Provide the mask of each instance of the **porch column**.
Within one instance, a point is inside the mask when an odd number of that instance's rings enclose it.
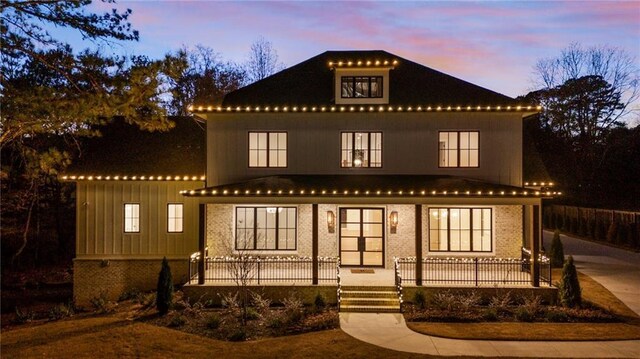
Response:
[[[312,204],[312,284],[317,286],[318,282],[318,273],[319,269],[318,254],[318,235],[319,231],[318,224],[318,204]]]
[[[416,285],[421,287],[423,278],[422,277],[422,205],[418,204],[415,207],[415,237],[416,259]]]
[[[198,284],[205,284],[205,265],[206,255],[205,251],[206,245],[205,246],[206,230],[206,204],[201,203],[199,206],[199,223],[198,238],[200,257],[198,264]]]
[[[540,210],[540,205],[533,205],[531,209],[532,228],[533,234],[531,242],[531,285],[534,287],[540,287],[539,255],[540,249],[541,231]]]

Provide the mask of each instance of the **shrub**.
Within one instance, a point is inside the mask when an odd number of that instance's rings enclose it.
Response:
[[[436,293],[433,297],[433,305],[442,310],[452,311],[458,308],[459,302],[457,296],[450,290],[440,292]]]
[[[532,295],[530,296],[525,298],[523,303],[522,308],[524,308],[534,317],[541,311],[542,301],[541,297],[536,295]]]
[[[318,310],[323,310],[326,306],[326,300],[322,294],[321,293],[317,293],[314,300],[314,305],[317,311]]]
[[[17,324],[22,324],[30,321],[34,319],[35,318],[35,314],[34,312],[29,310],[24,311],[20,310],[16,305],[15,310],[15,315],[14,322]]]
[[[246,320],[255,320],[260,318],[260,314],[258,313],[254,307],[247,307],[246,312]]]
[[[425,309],[426,307],[426,297],[423,291],[421,290],[417,290],[414,295],[413,302],[417,307],[421,309]]]
[[[156,293],[149,293],[141,296],[140,300],[140,304],[141,304],[143,308],[149,308],[155,306],[156,302]]]
[[[250,292],[251,294],[252,299],[251,300],[254,307],[258,314],[259,313],[263,317],[268,315],[269,313],[269,309],[271,305],[271,300],[267,298],[265,298],[261,295],[257,293],[253,292]]]
[[[118,299],[118,303],[119,302],[127,300],[133,300],[139,302],[142,295],[141,291],[136,288],[132,288],[131,290],[128,290],[121,293]]]
[[[494,308],[486,308],[483,313],[483,319],[490,322],[493,322],[498,320],[498,313],[496,309]]]
[[[222,322],[220,317],[219,314],[215,313],[213,314],[207,318],[206,324],[207,328],[214,330],[219,328],[221,323]]]
[[[563,246],[562,242],[560,238],[560,233],[558,229],[554,233],[549,254],[552,267],[557,268],[562,268],[564,261],[564,255]]]
[[[559,290],[560,301],[563,306],[570,307],[580,306],[581,302],[581,291],[577,272],[573,261],[573,257],[569,256],[563,267]]]
[[[243,327],[239,327],[232,331],[229,335],[227,339],[231,341],[242,341],[246,340],[247,334],[244,328]]]
[[[66,305],[61,303],[53,307],[49,310],[49,319],[52,320],[58,320],[67,317],[72,316],[74,313],[73,305],[72,304]]]
[[[606,234],[606,241],[609,243],[615,243],[619,225],[618,225],[617,221],[613,220],[610,224]]]
[[[527,310],[528,309],[524,307],[520,307],[516,310],[515,315],[515,317],[517,321],[524,322],[532,322],[534,319],[534,315]]]
[[[229,293],[221,295],[221,300],[223,308],[225,309],[226,313],[234,317],[239,317],[241,312],[240,305],[238,298],[238,291],[233,294]]]
[[[158,280],[156,298],[156,304],[158,311],[161,316],[167,314],[172,304],[173,296],[173,281],[171,271],[166,257],[164,257],[162,263],[162,267],[159,273]]]
[[[282,316],[280,315],[271,315],[267,320],[266,326],[269,328],[276,329],[280,329],[285,326],[284,325],[284,320]]]
[[[459,307],[461,310],[466,311],[470,310],[473,307],[479,304],[481,300],[481,296],[480,295],[477,291],[473,290],[468,293],[469,294],[462,295],[458,297]]]
[[[186,319],[181,315],[176,315],[178,316],[174,316],[168,324],[169,327],[180,327],[186,324]]]
[[[104,292],[97,296],[90,299],[90,302],[94,308],[98,313],[109,313],[111,312],[115,309],[114,304],[107,300],[106,296],[106,292]]]
[[[562,322],[568,322],[569,320],[569,316],[564,311],[552,310],[548,310],[545,315],[545,319],[549,322],[555,322],[553,323]]]
[[[500,291],[495,294],[491,299],[489,305],[490,307],[502,312],[508,312],[511,305],[513,305],[513,300],[511,291]]]
[[[283,302],[285,309],[285,315],[288,323],[297,323],[302,319],[303,315],[303,304],[301,300],[293,295],[289,297],[284,299]]]

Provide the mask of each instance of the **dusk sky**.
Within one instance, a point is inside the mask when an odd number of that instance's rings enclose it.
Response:
[[[140,42],[126,43],[114,49],[130,54],[142,54],[157,58],[184,45],[189,46],[200,44],[212,48],[226,60],[241,62],[246,60],[251,43],[261,36],[272,42],[285,66],[291,66],[326,50],[357,49],[382,49],[444,72],[513,97],[527,93],[532,87],[532,67],[541,58],[555,56],[572,42],[578,42],[585,46],[608,44],[623,49],[640,60],[640,1],[499,2],[223,2],[201,1],[118,1],[117,8],[132,8],[131,22],[140,33]],[[94,7],[100,11],[112,8],[113,4],[95,3]],[[72,37],[71,41],[77,49],[81,45]]]

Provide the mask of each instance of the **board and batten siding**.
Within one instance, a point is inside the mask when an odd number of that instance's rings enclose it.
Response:
[[[212,186],[239,182],[254,178],[276,175],[353,174],[394,175],[448,175],[478,179],[489,182],[517,186],[522,186],[522,113],[516,112],[424,112],[322,113],[216,113],[207,115],[207,185]],[[383,135],[383,163],[381,168],[340,168],[340,135],[341,131],[380,131]],[[439,131],[468,131],[479,131],[480,155],[478,168],[440,168],[438,156]],[[283,131],[288,133],[288,166],[284,168],[248,168],[248,131]]]
[[[204,187],[204,182],[162,181],[79,181],[76,188],[76,222],[76,258],[161,258],[165,256],[169,258],[183,258],[198,250],[198,203],[197,199],[182,196],[179,191]],[[140,231],[136,233],[124,233],[124,207],[125,203],[140,203]],[[183,233],[168,233],[168,203],[183,203]]]

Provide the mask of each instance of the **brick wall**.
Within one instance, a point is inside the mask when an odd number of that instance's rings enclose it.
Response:
[[[93,259],[74,259],[74,277],[73,294],[75,304],[81,307],[90,307],[92,298],[104,296],[106,300],[115,301],[123,292],[135,289],[143,291],[156,290],[158,275],[160,271],[162,259],[111,259],[107,260]],[[184,259],[170,259],[169,264],[171,268],[174,284],[182,284],[186,282],[188,277],[188,260]]]

